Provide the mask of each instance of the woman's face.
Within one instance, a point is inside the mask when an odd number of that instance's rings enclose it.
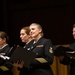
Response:
[[[20,37],[22,42],[27,42],[29,38],[28,37],[30,36],[26,34],[26,30],[22,29],[21,29],[20,33]]]
[[[39,26],[34,25],[30,25],[30,36],[33,38],[39,37],[38,36],[41,31],[38,27]]]
[[[73,37],[75,40],[75,26],[73,29]]]
[[[0,38],[0,47],[4,46],[5,42],[6,44],[6,39],[4,38],[5,39]]]

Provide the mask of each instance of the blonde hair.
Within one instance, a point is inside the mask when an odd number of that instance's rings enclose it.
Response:
[[[33,25],[38,27],[38,29],[42,29],[41,30],[40,34],[43,36],[44,35],[43,30],[41,25],[37,23],[33,23],[29,25],[32,26]]]

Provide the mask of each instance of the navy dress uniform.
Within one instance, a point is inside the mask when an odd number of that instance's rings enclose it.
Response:
[[[52,65],[54,57],[53,50],[52,46],[53,48],[52,43],[50,39],[46,39],[42,37],[35,43],[33,43],[32,47],[31,45],[31,50],[36,53],[36,57],[33,61],[30,67],[30,75],[53,75],[52,69],[51,69],[50,65]]]
[[[75,57],[72,57],[65,55],[63,59],[59,61],[61,62],[59,63],[66,65],[70,65],[70,75],[75,75]],[[75,50],[75,42],[69,45],[71,46],[69,47],[72,51]]]
[[[9,64],[9,62],[5,60],[4,61],[1,57],[0,60],[0,75],[7,75],[5,74],[9,75],[13,75],[12,71],[11,73],[12,66],[13,65]],[[10,49],[9,45],[6,45],[6,46],[1,49],[0,48],[0,53],[5,53],[5,55],[8,55],[10,50]]]
[[[75,75],[75,56],[73,59],[71,56],[70,61],[70,75]],[[70,45],[70,49],[75,50],[75,42]]]
[[[20,70],[20,74],[18,75],[26,75],[24,74],[29,75],[29,70],[30,66],[26,67],[22,66],[24,67],[20,68],[18,66],[18,70]],[[25,50],[30,50],[31,48],[32,43],[33,45],[33,40],[31,40],[28,44],[27,42],[23,48],[27,49]]]

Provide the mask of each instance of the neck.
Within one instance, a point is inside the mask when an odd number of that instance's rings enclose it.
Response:
[[[38,37],[34,38],[34,41],[37,42],[42,36],[39,35]]]
[[[9,44],[6,43],[2,45],[0,45],[0,48],[2,48],[6,46],[7,45]]]
[[[29,43],[32,39],[30,37],[26,43]]]

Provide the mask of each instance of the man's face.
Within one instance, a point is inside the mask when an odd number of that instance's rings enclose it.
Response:
[[[75,26],[73,29],[73,37],[75,40]]]

